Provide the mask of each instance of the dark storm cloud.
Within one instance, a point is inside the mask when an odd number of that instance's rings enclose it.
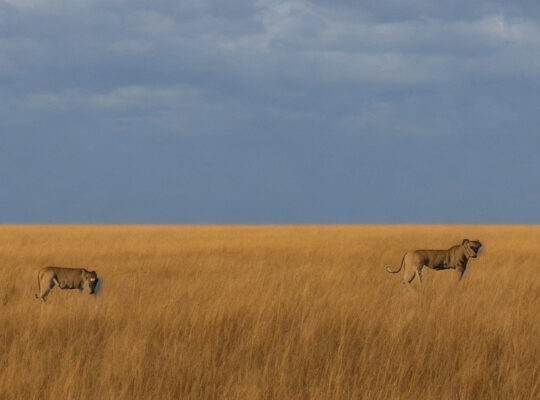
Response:
[[[5,222],[537,222],[540,214],[533,203],[540,193],[534,182],[533,170],[538,168],[536,127],[540,121],[537,103],[540,69],[540,25],[535,2],[443,2],[405,1],[356,2],[343,0],[330,3],[319,1],[68,1],[7,0],[0,3],[0,161],[6,189],[0,192]],[[466,206],[471,201],[488,204],[480,210]]]

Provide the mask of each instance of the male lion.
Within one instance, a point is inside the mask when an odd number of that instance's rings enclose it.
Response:
[[[35,299],[40,298],[46,302],[46,298],[55,285],[62,289],[78,289],[81,291],[85,290],[90,294],[95,294],[95,289],[99,280],[95,271],[90,271],[80,268],[67,268],[50,266],[41,269],[38,273],[38,286],[39,294],[35,294]]]
[[[416,250],[408,252],[404,255],[400,268],[394,272],[389,265],[386,265],[386,271],[392,273],[398,273],[403,267],[404,271],[402,283],[406,285],[412,282],[416,275],[422,283],[422,268],[427,267],[435,270],[454,269],[458,271],[458,280],[461,280],[466,269],[469,258],[476,258],[479,250],[482,246],[482,243],[476,240],[472,241],[464,239],[461,245],[456,245],[446,250]]]

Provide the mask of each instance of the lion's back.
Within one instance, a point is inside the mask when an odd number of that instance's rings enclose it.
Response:
[[[71,268],[51,266],[47,266],[40,270],[40,276],[55,277],[60,282],[73,283],[77,283],[81,281],[82,274],[84,270],[80,268]]]

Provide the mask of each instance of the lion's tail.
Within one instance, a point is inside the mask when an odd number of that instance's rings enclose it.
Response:
[[[398,269],[394,271],[392,270],[390,265],[386,265],[385,268],[387,272],[392,273],[394,274],[399,272],[403,267],[404,262],[406,254],[405,254],[403,258],[400,266],[399,269]]]

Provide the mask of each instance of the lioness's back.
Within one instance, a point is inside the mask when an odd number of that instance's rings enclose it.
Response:
[[[62,276],[76,276],[80,275],[82,271],[86,271],[82,268],[74,268],[62,267],[52,266],[48,266],[41,269],[40,272],[41,273],[47,272],[52,273],[55,275]]]

